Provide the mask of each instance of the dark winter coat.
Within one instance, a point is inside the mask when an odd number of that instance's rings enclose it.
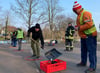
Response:
[[[17,34],[16,31],[14,31],[11,36],[12,39],[16,39]]]
[[[75,32],[75,30],[73,26],[68,26],[66,30],[65,36],[73,36]]]
[[[32,39],[36,40],[39,39],[40,39],[42,45],[44,45],[44,41],[41,28],[39,26],[38,28],[40,29],[37,33],[35,30],[36,27],[37,29],[37,26],[33,26],[35,27],[31,27],[28,31],[28,36],[29,38],[31,31],[32,33]]]

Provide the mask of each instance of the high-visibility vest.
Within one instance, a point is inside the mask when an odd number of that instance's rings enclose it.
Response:
[[[67,36],[64,38],[73,40],[75,38],[72,36]]]
[[[18,30],[17,33],[18,31],[17,35],[17,38],[23,38],[23,31],[21,30],[22,31]]]
[[[96,31],[96,28],[93,21],[93,26],[89,29],[88,29],[83,32],[87,35],[91,34]],[[84,25],[83,19],[83,15],[85,11],[84,9],[82,13],[81,12],[80,21],[80,25]]]

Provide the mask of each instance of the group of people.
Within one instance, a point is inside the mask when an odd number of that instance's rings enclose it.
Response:
[[[24,33],[22,29],[18,28],[18,29],[11,33],[11,45],[14,47],[16,47],[17,43],[18,40],[18,51],[20,51],[21,50],[22,40],[24,37]]]
[[[66,43],[66,49],[64,50],[73,50],[73,38],[74,40],[73,36],[76,30],[77,32],[78,30],[79,37],[80,35],[81,49],[81,59],[80,63],[77,64],[78,67],[82,67],[87,65],[87,58],[89,55],[89,60],[90,64],[89,68],[84,72],[87,73],[94,73],[96,69],[97,63],[97,57],[96,53],[97,47],[97,31],[94,23],[92,17],[91,13],[83,9],[81,5],[76,1],[75,1],[73,6],[73,10],[77,15],[76,24],[77,24],[74,28],[70,22],[68,25],[68,29],[67,27],[65,36],[66,40],[65,45]],[[30,33],[32,33],[31,45],[32,51],[33,49],[33,53],[32,57],[34,57],[39,58],[40,56],[40,48],[39,50],[40,46],[43,50],[44,46],[44,41],[42,31],[39,24],[37,23],[36,25],[28,29],[28,32],[27,37],[30,37]],[[19,28],[17,32],[16,35],[17,33],[17,38],[21,38],[18,40],[19,44],[20,44],[23,37],[23,34],[20,34],[24,32],[20,32],[20,30]],[[39,39],[41,42],[41,47],[39,44]],[[21,47],[19,45],[19,51]],[[16,46],[16,44],[12,44],[15,46]],[[17,39],[12,39],[15,40]],[[15,32],[14,33],[15,35]]]

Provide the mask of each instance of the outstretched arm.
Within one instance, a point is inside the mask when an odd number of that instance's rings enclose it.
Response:
[[[44,49],[44,40],[43,35],[41,30],[40,40],[41,42],[41,48]]]

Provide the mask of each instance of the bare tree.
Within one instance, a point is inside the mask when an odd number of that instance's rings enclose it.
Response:
[[[36,15],[39,9],[38,6],[39,0],[14,0],[16,1],[16,5],[14,5],[12,6],[12,10],[16,13],[21,17],[23,18],[24,22],[25,22],[27,27],[30,28],[36,18]],[[39,17],[41,17],[40,15]]]
[[[10,17],[9,19],[10,15],[9,12],[10,14],[10,12],[6,10],[7,11],[3,11],[2,15],[1,13],[2,16],[0,20],[1,26],[1,27],[5,26],[4,27],[5,32],[4,30],[5,38],[6,41],[7,37],[8,33],[9,33],[7,29],[9,28],[7,28],[8,24],[10,24],[9,20],[10,22]]]
[[[75,20],[70,17],[68,17],[64,15],[58,15],[56,18],[55,23],[56,21],[56,36],[55,34],[56,38],[63,38],[65,34],[66,29],[68,25],[68,23],[72,22],[70,23],[75,24]],[[74,18],[74,17],[73,16],[73,18]]]
[[[60,8],[58,4],[59,0],[45,0],[45,7],[47,14],[47,19],[49,22],[50,29],[51,31],[51,35],[52,39],[54,39],[53,34],[54,29],[55,31],[55,25],[57,24],[54,23],[56,16],[60,13],[62,9]]]

